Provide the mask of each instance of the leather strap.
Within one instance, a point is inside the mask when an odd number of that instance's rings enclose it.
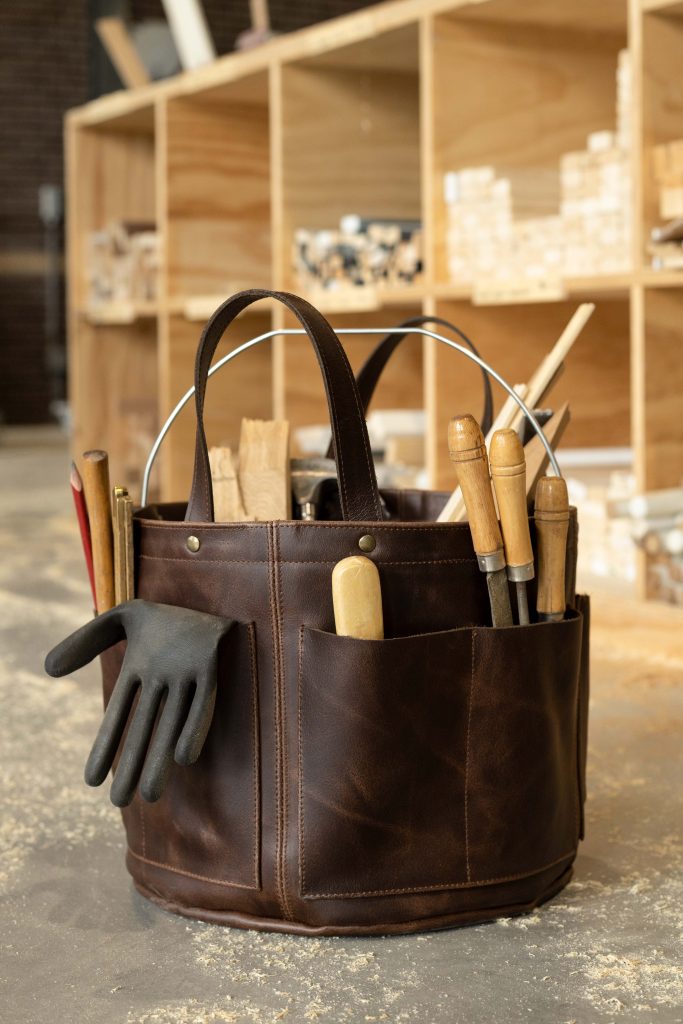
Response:
[[[195,367],[195,398],[197,423],[194,472],[190,498],[185,519],[192,522],[211,522],[214,517],[210,467],[203,418],[204,399],[208,373],[214,354],[224,332],[237,315],[254,302],[264,298],[273,298],[283,303],[297,317],[313,345],[323,375],[335,447],[342,518],[351,521],[380,521],[383,516],[362,406],[351,367],[339,340],[325,318],[307,301],[290,293],[259,289],[251,289],[237,293],[220,306],[206,324],[199,343]]]
[[[388,361],[398,346],[410,332],[401,333],[386,335],[377,345],[357,374],[356,381],[361,400],[364,416],[366,416],[380,378]],[[445,319],[433,316],[419,315],[404,321],[396,326],[400,328],[419,327],[429,324],[445,327],[457,335],[470,349],[475,355],[479,356],[479,352],[472,341],[457,327]],[[484,389],[484,405],[481,422],[481,428],[484,435],[488,435],[493,419],[493,400],[490,380],[487,371],[482,369]],[[327,452],[327,458],[334,458],[334,443],[331,439]]]

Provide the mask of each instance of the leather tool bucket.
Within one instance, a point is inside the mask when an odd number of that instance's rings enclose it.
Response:
[[[424,490],[378,492],[359,392],[341,344],[325,319],[311,305],[289,294],[256,290],[237,294],[215,311],[200,340],[196,364],[197,455],[189,504],[148,505],[135,515],[136,595],[149,601],[189,608],[237,620],[220,651],[217,701],[208,739],[196,764],[174,768],[162,798],[152,805],[136,797],[122,812],[128,839],[127,866],[140,892],[169,910],[215,923],[312,935],[408,932],[463,924],[529,910],[558,892],[569,880],[583,825],[588,687],[588,598],[574,595],[577,526],[572,512],[567,557],[568,611],[563,621],[492,629],[486,584],[477,564],[467,523],[435,523],[448,495]],[[326,389],[337,463],[341,520],[215,523],[202,413],[207,375],[218,341],[235,316],[254,300],[277,297],[298,317],[316,351]],[[331,569],[370,534],[384,595],[385,640],[359,640],[334,634]],[[121,664],[122,644],[102,655],[105,700],[113,688]],[[199,538],[199,550],[188,550],[188,535]]]

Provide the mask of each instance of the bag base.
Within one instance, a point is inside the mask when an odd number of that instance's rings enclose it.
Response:
[[[134,878],[134,886],[141,895],[166,911],[212,924],[247,930],[281,933],[312,937],[341,936],[397,935],[467,926],[499,918],[518,916],[529,913],[552,898],[568,884],[574,874],[571,862],[546,888],[540,895],[527,902],[480,909],[402,922],[364,924],[312,926],[294,921],[254,916],[237,912],[209,910],[185,906],[165,899]]]

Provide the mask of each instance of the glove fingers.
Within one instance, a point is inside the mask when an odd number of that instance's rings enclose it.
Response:
[[[50,676],[59,677],[70,673],[84,666],[105,650],[126,637],[123,627],[121,605],[102,614],[97,616],[66,638],[49,652],[45,661],[45,670]]]
[[[204,676],[201,680],[197,679],[197,686],[187,718],[175,750],[175,759],[178,764],[187,765],[194,763],[199,757],[211,724],[216,698],[216,676],[215,670]]]
[[[144,683],[133,719],[126,737],[120,759],[116,769],[109,797],[115,805],[120,807],[127,806],[132,800],[140,775],[155,722],[160,701],[164,691],[160,684]]]
[[[122,671],[116,683],[87,761],[84,775],[86,783],[90,786],[99,786],[106,778],[111,768],[130,714],[138,683],[135,676],[126,674]]]
[[[190,698],[189,687],[178,685],[170,688],[153,738],[145,761],[140,783],[140,794],[147,802],[153,802],[159,799],[164,789],[173,764],[174,749],[184,723],[187,706]]]

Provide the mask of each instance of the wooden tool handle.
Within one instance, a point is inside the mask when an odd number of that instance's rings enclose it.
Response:
[[[503,544],[492,495],[485,444],[481,429],[472,415],[451,418],[448,431],[448,443],[451,460],[456,464],[458,480],[466,506],[475,552],[481,556],[488,555],[503,549]]]
[[[332,573],[332,591],[336,633],[340,635],[364,639],[384,639],[381,589],[378,569],[371,560],[363,556],[350,556],[336,564]]]
[[[536,527],[538,554],[538,576],[537,611],[540,618],[549,620],[562,619],[565,608],[565,568],[569,513],[567,486],[562,477],[541,477],[537,483],[534,515]]]
[[[108,457],[106,451],[94,450],[83,453],[82,477],[91,532],[97,606],[97,612],[101,613],[115,606],[113,543],[112,519],[110,497]]]
[[[516,431],[508,428],[496,431],[491,441],[489,455],[490,469],[496,495],[502,528],[507,566],[512,567],[533,567],[533,553],[531,544],[526,496],[526,466],[523,446]]]

